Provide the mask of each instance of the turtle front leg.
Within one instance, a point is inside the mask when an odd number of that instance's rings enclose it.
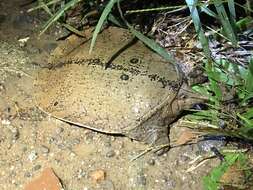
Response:
[[[144,141],[151,145],[154,149],[156,154],[159,155],[161,155],[167,152],[170,148],[170,142],[168,132],[168,127],[166,126],[158,126],[154,125],[152,126],[148,126],[147,135],[146,139]]]
[[[127,136],[135,140],[140,141],[141,141],[150,145],[154,148],[155,152],[157,155],[161,155],[166,152],[170,149],[169,142],[170,144],[168,133],[168,127],[166,126],[158,126],[153,124],[149,124],[151,125],[140,126],[133,129],[129,131]]]

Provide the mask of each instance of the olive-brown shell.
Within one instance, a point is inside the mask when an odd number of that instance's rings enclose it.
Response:
[[[74,48],[75,40],[76,36],[69,39],[56,49],[51,59],[52,64],[51,68],[46,68],[39,72],[35,83],[36,93],[36,98],[39,106],[48,112],[58,117],[65,118],[72,121],[82,123],[99,129],[103,129],[107,131],[123,131],[128,127],[136,125],[144,115],[149,112],[166,99],[169,101],[175,97],[177,85],[178,77],[175,67],[170,63],[167,62],[158,55],[149,49],[143,43],[138,42],[127,48],[122,52],[110,63],[105,70],[105,66],[113,55],[127,43],[131,37],[131,34],[122,29],[111,27],[101,33],[98,37],[93,52],[89,55],[90,40],[82,44],[77,40],[80,45]]]

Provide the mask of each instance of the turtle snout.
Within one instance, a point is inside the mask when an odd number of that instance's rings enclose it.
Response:
[[[205,102],[204,101],[201,97],[196,96],[192,96],[182,95],[178,100],[178,102],[177,102],[179,110],[183,110],[191,108],[197,105],[199,105]]]

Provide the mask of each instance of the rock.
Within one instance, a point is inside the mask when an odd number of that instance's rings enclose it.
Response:
[[[141,173],[138,173],[135,180],[136,180],[136,184],[138,187],[145,186],[147,182],[146,183],[146,178],[143,172],[139,172]]]
[[[32,175],[31,173],[27,171],[27,172],[24,173],[24,177],[30,178]]]
[[[115,188],[113,182],[109,180],[105,180],[101,182],[100,185],[99,189],[104,190],[114,190]]]
[[[212,147],[215,147],[219,149],[220,148],[224,146],[225,144],[225,138],[223,137],[216,137],[218,138],[209,139],[201,141],[198,142],[197,145],[199,149],[199,151],[203,153],[208,152],[210,151]]]
[[[12,135],[12,137],[11,137],[13,142],[15,142],[19,139],[20,133],[19,135],[19,131],[16,127],[12,126],[10,123],[7,122],[10,120],[3,120],[2,121],[3,125],[4,123],[4,121],[5,121],[6,127],[11,131]]]
[[[128,174],[129,178],[128,188],[131,189],[146,189],[147,182],[146,173],[145,175],[145,170],[144,166],[145,162],[143,159],[138,159],[140,160],[135,160],[135,164],[134,162],[129,168]]]
[[[33,161],[37,159],[38,157],[38,156],[37,152],[33,150],[34,151],[30,151],[32,152],[28,155],[28,160],[32,162]]]
[[[33,171],[37,171],[37,170],[41,169],[41,165],[37,165],[32,168]]]
[[[60,190],[62,189],[62,185],[61,185],[60,181],[51,168],[46,168],[42,173],[40,177],[36,179],[34,179],[25,186],[24,190],[56,190]]]
[[[90,175],[91,178],[93,182],[97,182],[96,183],[104,180],[106,176],[106,172],[104,170],[100,169],[93,171]]]
[[[155,165],[155,159],[152,158],[148,160],[147,163],[147,164],[151,166]]]
[[[48,154],[50,152],[49,148],[43,145],[42,145],[40,149],[40,152],[43,154]]]
[[[80,179],[86,176],[86,174],[84,170],[83,169],[79,169],[77,172],[77,179]]]
[[[114,150],[110,150],[106,152],[106,157],[110,158],[114,156],[115,156],[115,151]]]
[[[27,43],[27,42],[30,38],[29,37],[25,37],[25,38],[18,39],[19,45],[21,47],[25,47]]]
[[[70,140],[69,144],[70,146],[74,146],[80,144],[80,140],[77,138]]]
[[[59,134],[63,132],[65,130],[61,127],[58,127],[56,130],[56,134]]]

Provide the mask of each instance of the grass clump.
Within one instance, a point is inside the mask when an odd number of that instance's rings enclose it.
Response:
[[[212,170],[208,175],[203,178],[204,188],[206,190],[218,190],[222,188],[229,189],[235,189],[240,190],[245,189],[249,189],[251,188],[253,184],[252,175],[252,169],[251,164],[249,159],[245,154],[239,153],[229,153],[225,154],[224,161],[217,167]]]

